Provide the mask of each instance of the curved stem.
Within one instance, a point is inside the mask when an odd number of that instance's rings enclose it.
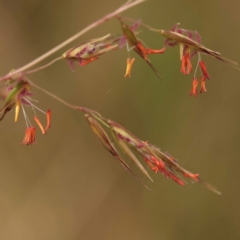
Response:
[[[77,106],[71,104],[59,97],[43,88],[38,85],[34,83],[30,80],[25,78],[30,85],[46,94],[51,97],[58,101],[64,105],[72,109],[79,110],[84,112],[84,110],[85,108]]]
[[[33,87],[41,91],[47,95],[51,97],[64,105],[74,110],[79,110],[85,113],[91,114],[91,115],[107,127],[109,127],[110,126],[106,123],[107,119],[102,116],[101,115],[101,114],[96,111],[89,109],[85,107],[73,105],[69,103],[61,98],[50,92],[45,89],[34,83],[30,80],[26,78],[24,79]]]
[[[36,59],[27,64],[11,73],[8,74],[0,78],[0,82],[5,80],[17,74],[26,70],[40,62],[64,47],[78,38],[87,32],[105,22],[119,14],[124,11],[132,7],[145,1],[146,0],[137,0],[133,1],[129,1],[120,7],[116,10],[110,13],[98,20],[88,26],[79,32],[63,42]]]
[[[25,72],[25,74],[29,74],[34,73],[41,70],[46,68],[50,66],[54,63],[64,58],[60,57],[59,57],[46,64],[35,69]]]

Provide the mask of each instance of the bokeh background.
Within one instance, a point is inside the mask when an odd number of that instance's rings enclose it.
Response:
[[[222,191],[222,196],[218,196],[200,185],[190,182],[186,187],[182,187],[158,174],[151,173],[155,183],[146,182],[154,190],[148,191],[128,174],[103,148],[91,131],[82,113],[69,109],[37,90],[33,90],[35,99],[39,100],[38,106],[43,110],[52,109],[52,128],[43,137],[37,129],[37,145],[28,147],[21,145],[25,129],[25,123],[21,113],[18,124],[14,124],[14,112],[9,113],[1,123],[0,146],[0,238],[7,240],[55,240],[99,239],[110,240],[135,239],[139,240],[212,239],[240,239],[240,197],[239,188],[240,146],[239,107],[240,71],[207,56],[203,56],[212,79],[206,83],[208,92],[197,97],[189,97],[191,86],[191,77],[180,74],[179,48],[171,48],[163,55],[150,56],[152,63],[163,74],[160,82],[143,60],[131,52],[136,59],[131,78],[123,78],[127,54],[126,50],[113,51],[102,56],[100,60],[81,68],[77,66],[73,73],[66,62],[62,61],[41,72],[31,75],[31,80],[73,104],[84,106],[97,110],[103,115],[121,124],[143,140],[147,140],[175,156],[185,168],[195,173],[200,173],[201,177]],[[12,1],[0,0],[0,48],[1,56],[0,75],[4,75],[11,69],[20,67],[42,54],[99,18],[115,9],[125,2],[119,0],[113,1],[50,0],[46,1],[30,0]],[[231,59],[240,62],[240,53],[239,14],[240,2],[236,0],[190,1],[149,0],[127,11],[122,15],[141,20],[157,28],[170,29],[176,22],[180,22],[183,28],[198,30],[202,37],[203,44]],[[89,32],[52,57],[56,57],[69,48],[84,41],[111,33],[120,33],[120,26],[117,20],[114,19]],[[163,46],[163,37],[142,27],[141,38],[149,47],[157,49]],[[145,179],[125,155],[124,157],[138,175]],[[33,115],[29,108],[28,117]]]

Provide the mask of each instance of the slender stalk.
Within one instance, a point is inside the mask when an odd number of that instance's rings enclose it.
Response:
[[[132,1],[130,0],[120,7],[114,11],[106,15],[88,26],[79,32],[47,52],[29,63],[10,73],[0,78],[0,82],[5,80],[11,77],[28,69],[33,66],[42,61],[56,52],[75,40],[87,32],[98,26],[126,10],[132,7],[145,1],[146,0],[136,0]]]
[[[46,64],[35,69],[25,72],[25,74],[29,74],[34,73],[41,70],[46,68],[50,66],[54,63],[62,59],[63,59],[63,57],[59,57]]]
[[[109,125],[106,123],[107,119],[102,116],[101,115],[101,114],[93,110],[89,109],[85,107],[73,105],[64,100],[56,95],[50,92],[45,89],[34,83],[30,80],[26,78],[24,79],[33,87],[41,91],[47,95],[51,97],[64,105],[74,110],[79,110],[85,113],[91,114],[92,116],[98,120],[104,125],[109,128]]]
[[[61,98],[50,92],[45,89],[34,83],[30,80],[25,78],[30,85],[46,94],[47,95],[53,98],[61,103],[66,106],[72,109],[79,110],[85,112],[84,110],[85,108],[73,105],[67,102]],[[88,112],[87,110],[86,112]]]

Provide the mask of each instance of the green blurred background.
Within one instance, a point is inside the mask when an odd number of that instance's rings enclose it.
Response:
[[[151,173],[154,180],[153,184],[146,180],[152,191],[148,191],[128,174],[102,147],[91,131],[82,114],[67,108],[39,91],[34,90],[34,98],[39,100],[38,106],[45,110],[52,109],[52,129],[43,137],[37,129],[37,145],[28,147],[21,145],[25,129],[25,123],[21,113],[18,124],[14,124],[14,112],[9,113],[1,123],[0,194],[0,238],[6,240],[40,240],[111,239],[164,240],[240,239],[240,215],[239,170],[240,147],[239,106],[240,72],[208,56],[203,56],[212,79],[206,83],[208,92],[200,95],[196,98],[188,96],[191,88],[191,77],[180,74],[179,48],[171,48],[163,55],[150,56],[152,63],[161,72],[163,81],[159,81],[144,62],[132,52],[131,55],[136,57],[131,78],[123,78],[127,54],[125,50],[104,54],[100,60],[81,68],[76,65],[75,72],[71,71],[67,63],[62,61],[41,72],[31,75],[31,80],[35,82],[72,103],[94,109],[124,126],[140,138],[148,141],[171,153],[186,169],[199,174],[205,180],[216,186],[223,194],[219,196],[197,184],[189,183],[186,187],[182,187],[158,174]],[[30,0],[12,1],[0,0],[0,44],[1,60],[0,75],[4,75],[10,70],[24,65],[125,2],[121,1],[71,0],[67,1],[51,0],[46,1]],[[204,45],[221,53],[232,60],[240,61],[239,8],[240,4],[238,0],[193,1],[189,0],[169,1],[165,0],[150,0],[122,14],[137,19],[141,18],[145,22],[157,28],[170,29],[176,22],[180,22],[183,28],[198,30],[202,37]],[[117,20],[113,19],[91,31],[52,57],[56,57],[69,48],[84,41],[111,33],[120,33],[120,26]],[[141,38],[149,47],[157,49],[163,46],[163,38],[159,35],[142,28]],[[134,171],[144,179],[140,172],[133,166]],[[29,118],[33,114],[29,109]]]

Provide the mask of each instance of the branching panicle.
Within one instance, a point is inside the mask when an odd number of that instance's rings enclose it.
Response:
[[[111,13],[98,20],[57,46],[33,61],[18,69],[13,70],[4,76],[0,77],[0,82],[6,82],[6,94],[4,103],[0,111],[0,120],[1,122],[9,111],[15,108],[15,122],[17,122],[21,109],[26,123],[25,135],[22,144],[27,145],[31,145],[36,144],[36,127],[32,125],[30,119],[33,119],[43,134],[47,133],[51,125],[51,110],[43,111],[34,104],[32,87],[37,89],[68,107],[74,110],[78,110],[84,113],[86,119],[90,127],[105,149],[135,178],[142,183],[145,187],[149,189],[147,185],[137,176],[125,162],[120,155],[115,145],[132,160],[144,175],[151,181],[153,181],[148,172],[136,155],[140,156],[143,161],[153,172],[163,174],[167,179],[171,179],[183,187],[187,183],[180,177],[189,178],[199,183],[218,194],[221,194],[216,188],[205,182],[200,179],[198,174],[194,174],[181,167],[176,159],[169,154],[163,152],[157,147],[150,143],[141,140],[119,124],[109,119],[105,118],[98,112],[85,107],[72,105],[61,98],[32,82],[27,76],[51,66],[60,60],[68,62],[73,71],[75,61],[82,67],[99,59],[102,55],[112,51],[117,55],[120,50],[126,45],[128,53],[126,71],[124,77],[130,77],[135,58],[130,58],[130,51],[132,50],[143,59],[160,80],[160,72],[150,63],[149,55],[154,54],[162,54],[166,52],[167,47],[174,47],[178,45],[180,49],[180,53],[181,67],[180,72],[186,75],[192,74],[192,88],[189,95],[196,97],[200,85],[200,92],[207,92],[206,85],[206,80],[210,79],[205,62],[201,59],[202,55],[207,55],[213,57],[238,69],[237,63],[223,57],[219,53],[207,48],[201,44],[201,37],[197,31],[187,30],[179,27],[179,23],[175,24],[171,30],[161,30],[153,28],[140,20],[136,21],[125,17],[119,16],[120,13],[144,1],[145,0],[130,0],[119,8]],[[45,65],[32,69],[31,68],[89,31],[110,19],[117,17],[120,23],[121,33],[116,35],[110,34],[83,42],[71,48]],[[141,25],[151,30],[159,33],[165,38],[164,47],[157,49],[148,48],[145,44],[139,37],[139,32],[135,32]],[[36,114],[36,110],[46,115],[46,124],[45,128]],[[32,118],[28,117],[25,106],[30,106],[34,114]],[[197,56],[197,64],[194,72],[192,65],[191,60]],[[134,22],[129,26],[125,21]],[[200,69],[200,77],[197,76],[198,69]]]

